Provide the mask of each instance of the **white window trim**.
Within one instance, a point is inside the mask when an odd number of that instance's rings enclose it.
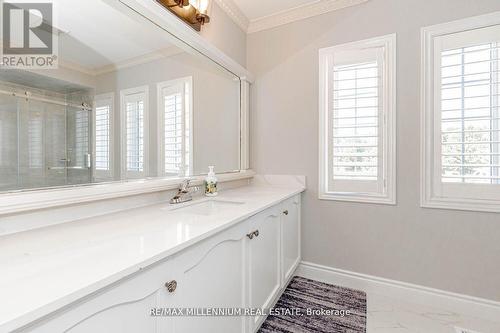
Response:
[[[396,33],[383,36],[321,49],[319,53],[320,64],[319,69],[319,172],[319,200],[329,200],[396,205],[396,199],[396,39]],[[372,48],[370,47],[385,47],[385,58],[386,70],[383,80],[385,107],[384,113],[385,128],[383,140],[383,155],[385,187],[385,192],[380,194],[375,193],[371,194],[351,192],[330,192],[327,187],[328,173],[328,152],[331,147],[328,142],[328,112],[329,108],[328,93],[328,79],[327,66],[328,58],[333,52],[356,49]]]
[[[189,107],[189,126],[191,135],[189,140],[190,154],[188,175],[192,175],[193,173],[194,154],[193,139],[194,135],[193,126],[194,125],[193,118],[193,105],[194,99],[193,84],[193,80],[192,76],[180,78],[157,83],[157,99],[158,121],[158,159],[158,172],[159,176],[165,176],[165,156],[164,121],[164,111],[162,98],[162,90],[169,87],[187,83],[189,87],[190,91],[189,99],[188,103]]]
[[[434,156],[434,129],[433,122],[435,113],[434,106],[434,82],[435,78],[434,63],[434,42],[436,37],[454,33],[458,33],[469,30],[478,29],[500,24],[500,11],[488,14],[464,19],[422,28],[421,33],[421,145],[421,177],[420,184],[421,188],[420,195],[421,207],[430,208],[448,209],[474,211],[496,212],[500,212],[500,200],[491,200],[460,198],[439,197],[434,192],[433,186],[434,178],[434,168],[436,156]]]
[[[92,116],[92,157],[93,175],[94,179],[103,180],[112,180],[114,176],[114,123],[115,101],[115,93],[103,93],[95,96],[94,101],[94,108]],[[96,112],[97,104],[99,100],[110,100],[110,121],[109,156],[109,171],[95,170],[96,163],[96,145],[95,147],[96,139]]]
[[[146,85],[138,87],[126,89],[120,91],[120,106],[121,104],[120,113],[121,125],[120,129],[121,143],[121,167],[122,179],[128,179],[148,177],[149,173],[149,86]],[[126,109],[125,100],[127,95],[144,94],[145,98],[144,99],[144,167],[143,172],[127,171],[126,139]]]

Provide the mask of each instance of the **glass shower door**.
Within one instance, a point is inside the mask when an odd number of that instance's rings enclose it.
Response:
[[[87,183],[91,182],[90,147],[90,114],[88,110],[64,105],[59,102],[53,102],[49,100],[29,99],[3,94],[0,97],[0,191],[60,186]]]
[[[18,140],[19,148],[19,188],[35,188],[67,185],[67,174],[66,163],[67,159],[66,144],[66,115],[65,106],[37,100],[18,98],[19,111],[19,136]]]
[[[0,95],[0,190],[9,190],[18,188],[18,117],[19,111],[17,98],[9,95]]]
[[[67,170],[68,164],[67,145],[66,106],[51,103],[35,101],[30,101],[30,110],[31,112],[39,106],[44,109],[44,130],[43,143],[45,159],[45,186],[62,186],[67,184]]]
[[[90,183],[92,179],[91,164],[90,128],[91,114],[89,110],[79,107],[71,106],[67,106],[66,118],[67,122],[67,133],[66,137],[67,141],[67,155],[68,159],[67,178],[67,184],[81,184]]]

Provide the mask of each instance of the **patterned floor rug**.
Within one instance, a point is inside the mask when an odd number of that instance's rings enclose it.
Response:
[[[276,313],[269,316],[260,328],[259,333],[355,333],[366,332],[366,294],[360,291],[336,286],[300,277],[294,277],[275,306]]]

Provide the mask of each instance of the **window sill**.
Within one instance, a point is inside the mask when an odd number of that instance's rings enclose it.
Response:
[[[483,212],[500,213],[500,200],[479,200],[469,199],[432,197],[430,198],[421,198],[421,208],[442,209],[453,210],[468,211]]]
[[[347,202],[366,203],[379,204],[392,205],[396,205],[396,197],[387,195],[386,196],[378,195],[370,195],[358,193],[342,193],[329,192],[325,193],[319,193],[319,200],[340,201]]]

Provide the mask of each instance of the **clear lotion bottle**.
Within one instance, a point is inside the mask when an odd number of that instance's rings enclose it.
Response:
[[[217,188],[217,179],[215,175],[214,168],[214,166],[209,166],[209,172],[206,178],[204,183],[205,195],[210,197],[217,196],[218,193]]]

